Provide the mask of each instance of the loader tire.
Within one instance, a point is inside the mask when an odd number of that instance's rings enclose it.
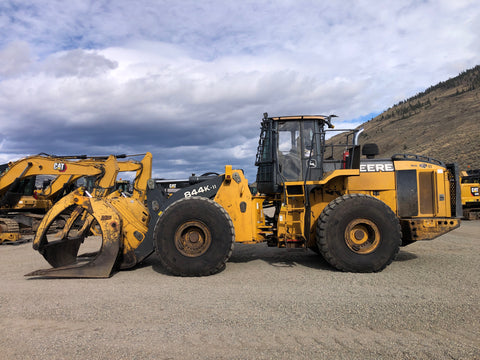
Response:
[[[179,200],[168,207],[159,218],[155,227],[154,236],[156,251],[163,266],[171,273],[178,276],[203,276],[215,274],[223,270],[232,253],[235,239],[233,224],[229,215],[219,204],[207,198],[199,197],[192,197]]]
[[[377,272],[382,270],[392,262],[399,250],[401,242],[401,229],[398,219],[391,209],[383,202],[373,197],[362,194],[348,194],[335,199],[327,205],[321,214],[317,223],[316,241],[321,255],[334,267],[341,271],[354,272]]]

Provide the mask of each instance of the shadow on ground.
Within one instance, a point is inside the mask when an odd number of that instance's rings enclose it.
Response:
[[[331,267],[322,256],[317,254],[310,250],[298,249],[271,248],[263,244],[235,244],[233,252],[229,260],[230,263],[246,263],[258,260],[264,261],[273,267],[295,267],[300,266],[314,269],[332,271],[338,271]],[[131,270],[151,266],[155,272],[166,275],[171,275],[162,265],[156,254],[155,253]],[[394,261],[404,262],[416,259],[417,255],[404,250],[400,250]]]
[[[229,260],[230,263],[246,263],[258,260],[264,261],[273,267],[295,267],[300,266],[319,270],[338,271],[329,265],[323,257],[310,250],[300,249],[291,249],[268,247],[264,244],[240,244],[235,244],[233,252]],[[157,273],[165,275],[171,275],[162,265],[157,255],[154,253],[146,259],[132,268],[120,271],[134,271],[141,268],[150,267]],[[416,259],[417,255],[404,250],[400,250],[394,261],[404,262]],[[43,279],[48,279],[45,277],[36,277],[32,278],[28,278],[28,280]]]
[[[417,256],[414,254],[404,250],[400,250],[395,259],[393,260],[396,261],[402,262],[417,259]]]

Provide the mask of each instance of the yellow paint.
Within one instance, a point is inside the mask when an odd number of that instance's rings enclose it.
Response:
[[[251,243],[262,241],[263,237],[260,234],[262,225],[264,225],[264,216],[261,207],[262,197],[253,197],[248,187],[248,182],[241,170],[232,170],[232,166],[226,166],[225,179],[218,191],[214,200],[222,206],[228,213],[234,225],[236,242]]]

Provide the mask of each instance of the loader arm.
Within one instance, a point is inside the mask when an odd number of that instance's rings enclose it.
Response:
[[[133,185],[133,191],[132,198],[136,199],[140,201],[144,201],[146,197],[147,181],[151,178],[152,166],[152,153],[147,152],[144,157],[140,162],[131,160],[127,161],[118,162],[118,172],[130,172],[135,171],[136,173],[135,179]],[[120,195],[113,193],[109,196],[114,197]]]
[[[115,183],[116,178],[119,171],[119,167],[116,158],[112,155],[110,155],[104,164],[104,168],[105,172],[97,181],[96,186],[92,195],[95,197],[102,197],[107,195],[112,189]]]

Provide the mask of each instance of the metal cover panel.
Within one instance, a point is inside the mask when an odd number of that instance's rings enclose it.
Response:
[[[401,217],[410,217],[418,215],[418,198],[417,179],[416,170],[402,170],[396,172],[397,184],[397,194],[398,216]]]

